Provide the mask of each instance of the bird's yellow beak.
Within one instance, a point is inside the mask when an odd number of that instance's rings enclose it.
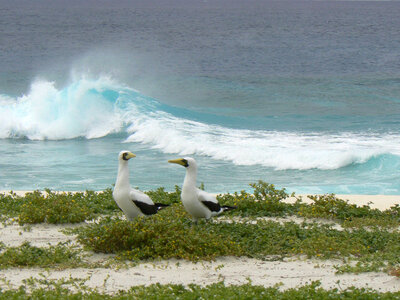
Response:
[[[168,160],[169,163],[173,163],[181,165],[186,167],[187,165],[187,161],[185,159],[181,158],[177,159],[171,160]]]
[[[136,157],[136,155],[130,152],[127,152],[124,158],[127,160],[132,158]]]

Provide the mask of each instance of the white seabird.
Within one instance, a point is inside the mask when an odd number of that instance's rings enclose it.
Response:
[[[185,209],[192,217],[195,223],[198,219],[203,218],[208,219],[221,213],[225,211],[231,210],[237,208],[233,206],[221,206],[218,201],[215,195],[206,192],[196,187],[197,171],[197,164],[194,158],[187,157],[168,161],[169,163],[173,163],[181,165],[186,168],[186,173],[182,188],[181,196],[181,200]]]
[[[120,151],[118,158],[119,162],[118,173],[113,193],[113,197],[115,201],[119,207],[130,221],[139,216],[156,214],[159,210],[169,205],[159,203],[154,203],[149,196],[142,192],[138,190],[131,188],[129,181],[129,169],[128,164],[128,160],[137,156],[129,151]]]

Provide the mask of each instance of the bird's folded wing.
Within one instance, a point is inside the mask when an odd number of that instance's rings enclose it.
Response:
[[[200,201],[209,209],[211,210],[209,211],[215,212],[219,212],[221,208],[219,203],[217,203],[209,201]]]
[[[151,215],[156,213],[158,209],[157,208],[154,204],[150,197],[144,193],[138,190],[132,189],[131,188],[130,197],[131,201],[138,207],[143,214],[147,215]]]
[[[138,200],[132,200],[134,203],[140,210],[143,214],[148,215],[156,214],[158,210],[156,206],[153,203],[152,205],[142,202]]]
[[[216,198],[212,195],[208,193],[201,190],[199,190],[198,193],[198,198],[210,211],[215,212],[219,212],[221,208],[221,207]]]
[[[145,203],[149,205],[154,205],[153,201],[151,199],[148,195],[141,191],[135,189],[131,189],[130,194],[130,199],[132,200],[136,200]]]

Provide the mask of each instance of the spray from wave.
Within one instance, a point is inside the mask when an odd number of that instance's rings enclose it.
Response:
[[[28,94],[14,100],[7,97],[0,97],[0,117],[3,121],[0,126],[0,138],[25,137],[32,140],[51,140],[70,139],[79,137],[96,138],[121,130],[123,122],[119,115],[115,110],[115,103],[122,91],[118,89],[106,78],[94,81],[83,79],[70,85],[58,91],[53,82],[39,81],[33,83]]]
[[[226,160],[238,165],[260,165],[280,170],[293,169],[336,169],[352,164],[361,164],[376,156],[384,154],[400,155],[400,136],[393,134],[380,135],[368,133],[343,133],[337,134],[315,133],[311,134],[262,130],[253,130],[233,129],[218,125],[218,119],[214,124],[182,118],[182,111],[178,114],[170,113],[180,109],[168,107],[130,88],[117,83],[108,77],[102,77],[95,80],[82,78],[62,89],[57,89],[54,83],[46,81],[38,81],[33,83],[28,94],[16,99],[0,95],[0,138],[27,138],[33,140],[57,140],[83,137],[88,139],[104,137],[113,133],[124,133],[129,135],[124,142],[144,143],[163,152],[184,155],[204,155],[219,160]]]

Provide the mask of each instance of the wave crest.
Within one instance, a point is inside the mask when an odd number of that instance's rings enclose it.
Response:
[[[379,136],[349,133],[336,135],[316,134],[306,134],[286,132],[276,132],[232,129],[186,120],[178,119],[172,116],[164,115],[157,118],[148,118],[138,121],[128,129],[132,134],[128,137],[127,142],[139,142],[152,145],[152,148],[159,149],[166,153],[178,153],[182,155],[205,155],[217,160],[227,160],[239,165],[261,165],[279,170],[298,169],[296,170],[319,169],[327,170],[341,168],[353,164],[361,164],[376,156],[387,153],[400,154],[393,149],[399,149],[399,136]]]
[[[59,91],[53,82],[43,81],[38,81],[32,84],[28,94],[15,99],[5,96],[0,96],[0,117],[3,121],[0,126],[0,138],[25,137],[32,140],[43,140],[47,139],[54,140],[78,138],[76,137],[97,138],[121,130],[123,123],[119,113],[115,109],[114,103],[118,100],[121,91],[115,90],[115,85],[109,80],[103,78],[96,81],[83,79]],[[115,91],[111,95],[109,91]]]
[[[260,165],[280,170],[294,169],[305,170],[314,168],[327,170],[340,168],[353,164],[361,164],[376,156],[383,154],[400,155],[400,136],[396,134],[381,135],[368,133],[342,133],[338,134],[285,132],[262,130],[253,130],[233,129],[218,125],[218,119],[215,124],[199,121],[195,121],[181,117],[186,111],[162,105],[151,98],[145,96],[134,90],[119,84],[108,78],[103,77],[96,80],[80,79],[63,89],[57,89],[54,83],[46,81],[38,81],[33,83],[28,94],[16,99],[0,95],[0,138],[25,137],[32,140],[56,140],[83,137],[89,139],[103,137],[113,133],[124,132],[128,134],[127,142],[143,143],[163,152],[184,155],[205,155],[217,160],[226,160],[238,165]]]

